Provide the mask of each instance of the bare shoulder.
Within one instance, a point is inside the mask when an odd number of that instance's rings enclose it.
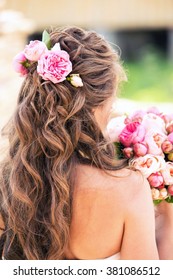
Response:
[[[107,173],[94,167],[88,166],[79,166],[76,178],[76,183],[73,198],[73,211],[70,236],[71,236],[71,252],[79,258],[104,258],[119,252],[121,249],[122,238],[124,233],[124,228],[125,222],[128,218],[128,212],[130,212],[132,217],[137,208],[140,210],[140,204],[143,198],[145,202],[145,196],[149,196],[149,189],[147,183],[139,172],[132,171],[128,169],[124,169],[116,171],[110,171]]]
[[[81,167],[77,181],[76,192],[74,198],[75,206],[77,205],[76,209],[82,215],[83,211],[86,211],[84,216],[90,215],[90,210],[99,220],[98,216],[103,217],[108,220],[108,216],[112,217],[111,220],[112,226],[114,223],[116,228],[117,224],[117,221],[123,222],[134,215],[140,214],[141,211],[148,211],[148,213],[152,213],[153,209],[150,187],[148,182],[142,175],[139,171],[133,171],[125,168],[117,171],[109,171],[108,174],[103,171],[98,169],[94,167],[86,166],[88,167]]]
[[[110,196],[114,203],[120,199],[125,202],[136,199],[138,195],[139,196],[147,195],[149,191],[149,185],[146,179],[142,175],[139,171],[133,171],[126,168],[120,169],[122,170],[110,171],[104,172],[104,171],[94,167],[88,166],[80,166],[77,178],[77,190],[81,193],[86,193],[96,195],[106,195],[107,199]]]

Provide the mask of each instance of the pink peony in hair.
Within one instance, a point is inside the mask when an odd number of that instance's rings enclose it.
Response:
[[[19,53],[14,59],[13,64],[14,70],[22,75],[20,76],[25,76],[29,71],[30,66],[34,63],[37,64],[37,72],[44,80],[48,80],[56,84],[65,80],[69,81],[74,87],[82,87],[83,83],[81,78],[79,74],[72,74],[68,77],[69,73],[72,72],[72,64],[68,53],[60,48],[60,44],[56,43],[51,49],[51,41],[50,34],[44,29],[42,36],[42,41],[37,40],[33,41],[26,45],[23,52]]]
[[[18,73],[20,73],[21,76],[25,76],[28,72],[27,68],[26,67],[26,63],[27,65],[28,61],[26,57],[23,52],[18,53],[14,58],[13,61],[13,66],[14,70]]]
[[[72,64],[69,58],[69,56],[67,52],[59,49],[53,48],[53,49],[43,54],[39,60],[38,59],[37,71],[40,76],[45,80],[49,80],[53,82],[54,83],[58,83],[64,81],[68,75],[72,70]]]
[[[38,61],[40,59],[41,55],[42,55],[47,51],[48,51],[47,47],[46,47],[45,43],[44,43],[40,41],[37,40],[33,41],[29,41],[31,42],[27,45],[26,46],[24,50],[24,53],[27,59],[31,61]]]

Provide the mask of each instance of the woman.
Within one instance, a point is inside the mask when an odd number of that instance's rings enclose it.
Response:
[[[110,115],[111,106],[120,81],[124,79],[125,75],[122,68],[117,54],[104,39],[94,32],[73,27],[52,31],[45,41],[48,49],[40,42],[31,42],[17,58],[20,62],[20,67],[16,70],[26,76],[19,95],[16,111],[8,127],[8,132],[10,143],[9,155],[1,167],[0,200],[1,223],[2,233],[1,237],[2,257],[6,259],[104,259],[108,258],[117,259],[147,259],[172,258],[171,249],[164,244],[170,244],[172,236],[165,241],[164,233],[172,228],[172,222],[167,224],[167,218],[159,222],[159,241],[156,245],[154,211],[148,183],[139,172],[127,170],[125,162],[116,161],[114,147],[107,138],[106,128]],[[162,208],[163,217],[167,217],[172,221],[172,208],[163,203]],[[62,67],[60,72],[56,73],[57,67]]]

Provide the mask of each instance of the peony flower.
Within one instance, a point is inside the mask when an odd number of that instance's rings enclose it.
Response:
[[[164,167],[161,171],[164,181],[164,184],[167,185],[172,185],[173,183],[173,163],[171,162],[166,162],[165,165],[165,169]]]
[[[150,107],[147,111],[147,113],[151,113],[159,116],[160,114],[160,112],[158,108],[154,106]]]
[[[159,187],[163,185],[163,177],[161,173],[160,172],[156,172],[154,173],[153,173],[147,178],[149,182],[150,186],[155,187]]]
[[[59,50],[54,48],[50,51],[48,51],[42,55],[40,59],[38,61],[37,71],[40,76],[45,80],[49,80],[53,82],[54,83],[58,83],[64,81],[68,75],[72,70],[72,64],[69,58],[69,56],[67,52],[62,50]]]
[[[160,191],[160,194],[159,199],[163,199],[167,198],[168,194],[168,193],[166,188],[162,188]]]
[[[172,151],[173,149],[173,145],[169,140],[165,140],[162,144],[161,147],[163,152],[167,154],[168,153]]]
[[[26,46],[24,50],[24,54],[28,60],[33,61],[38,61],[43,54],[47,51],[48,51],[47,47],[46,47],[45,43],[44,43],[40,41],[37,40],[33,41],[29,41],[31,42],[27,45]]]
[[[130,167],[134,168],[137,170],[141,171],[142,174],[147,178],[153,173],[157,172],[165,168],[165,162],[162,156],[156,156],[149,154],[147,154],[147,155],[139,157],[132,159],[129,163]]]
[[[126,147],[128,147],[138,142],[142,142],[144,138],[145,134],[145,128],[138,122],[133,122],[128,124],[127,124],[120,134],[119,137],[120,142]]]
[[[111,119],[108,124],[107,127],[107,132],[109,137],[112,142],[117,142],[118,140],[118,138],[121,132],[125,126],[125,123],[124,123],[126,116],[123,115],[123,116],[116,117]]]
[[[125,120],[125,124],[128,124],[132,122],[142,122],[144,115],[146,115],[146,112],[143,110],[136,110],[136,111],[128,116]]]
[[[158,155],[162,155],[163,153],[162,148],[162,144],[167,138],[166,134],[160,133],[158,133],[154,128],[149,130],[148,130],[145,136],[144,141],[147,145],[148,147],[148,152],[149,154]]]
[[[149,114],[144,115],[142,122],[142,124],[145,128],[147,132],[154,129],[155,133],[158,132],[160,134],[164,134],[166,135],[165,123],[161,117],[157,115],[152,113],[147,113]]]
[[[160,193],[161,192],[157,189],[153,188],[151,190],[152,195],[152,199],[155,200],[159,199]]]
[[[147,150],[148,150],[147,146],[143,143],[135,143],[133,147],[135,155],[139,157],[139,156],[143,156],[147,154]]]
[[[71,74],[70,77],[67,78],[67,80],[69,80],[71,84],[75,87],[82,87],[83,85],[82,79],[80,78],[79,74]]]
[[[173,114],[161,114],[161,117],[164,121],[167,126],[171,121],[172,123],[173,118]]]
[[[28,61],[26,57],[23,52],[18,53],[14,58],[13,61],[13,67],[16,72],[21,74],[21,76],[25,76],[28,72],[27,68],[26,68]]]

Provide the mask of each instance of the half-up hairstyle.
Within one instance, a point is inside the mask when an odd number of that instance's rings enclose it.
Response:
[[[114,160],[115,156],[114,146],[106,142],[94,117],[94,109],[103,104],[115,91],[119,83],[124,77],[124,73],[120,64],[118,55],[104,39],[93,31],[87,31],[74,27],[55,30],[50,32],[51,44],[60,43],[61,49],[66,51],[69,55],[72,63],[72,73],[78,73],[83,80],[83,87],[77,88],[71,85],[67,80],[56,84],[44,80],[37,74],[36,64],[32,64],[20,90],[16,110],[6,129],[9,140],[9,152],[8,156],[1,165],[0,186],[0,212],[5,224],[5,228],[1,240],[4,259],[28,259],[32,260],[45,259],[64,259],[69,237],[69,229],[72,215],[71,206],[76,166],[80,163],[93,165],[103,170],[123,168],[123,164]]]

